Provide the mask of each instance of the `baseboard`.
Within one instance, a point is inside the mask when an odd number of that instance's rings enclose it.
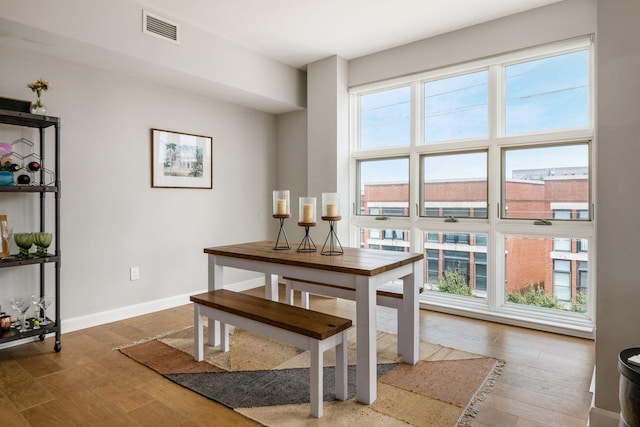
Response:
[[[124,307],[69,319],[62,319],[61,324],[61,332],[66,333],[108,323],[117,321],[158,311],[173,308],[182,305],[188,304],[190,295],[207,291],[203,289],[184,294]],[[226,285],[224,289],[230,289],[236,291],[242,291],[258,287],[264,285],[264,278],[257,278],[249,280]]]
[[[589,427],[618,427],[620,422],[620,418],[619,414],[593,406],[592,406],[590,410],[589,417]]]

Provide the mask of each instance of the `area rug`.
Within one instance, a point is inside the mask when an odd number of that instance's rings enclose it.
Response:
[[[414,366],[401,363],[396,351],[396,335],[383,332],[377,332],[378,390],[377,400],[371,405],[360,404],[355,398],[355,362],[356,358],[355,329],[349,331],[348,359],[349,397],[346,401],[335,400],[334,387],[335,352],[331,350],[324,353],[324,415],[319,419],[312,418],[309,412],[309,379],[310,352],[235,328],[230,329],[230,352],[224,353],[216,347],[205,346],[205,360],[197,363],[193,358],[193,328],[189,327],[118,348],[122,353],[180,385],[228,407],[266,426],[299,426],[316,425],[339,426],[420,426],[445,427],[469,425],[477,412],[473,403],[483,399],[491,389],[504,365],[504,361],[420,341],[420,361]]]

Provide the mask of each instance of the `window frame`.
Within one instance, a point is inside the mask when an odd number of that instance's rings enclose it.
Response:
[[[594,126],[594,50],[592,36],[573,39],[544,45],[466,63],[350,88],[350,178],[352,183],[349,197],[354,209],[347,220],[351,238],[355,243],[360,228],[399,229],[409,230],[411,252],[424,253],[425,279],[428,260],[426,245],[428,232],[443,233],[487,234],[486,250],[487,256],[486,266],[487,298],[481,301],[452,297],[425,292],[421,296],[420,306],[454,312],[465,312],[472,316],[517,324],[527,321],[532,327],[591,338],[593,333],[595,309],[595,255],[593,251],[585,254],[588,261],[588,309],[586,313],[561,312],[555,313],[505,302],[504,279],[504,237],[508,235],[585,239],[589,247],[595,248],[595,221],[594,216],[596,172],[593,161],[596,146]],[[589,214],[589,220],[551,220],[552,226],[541,226],[530,220],[503,217],[500,212],[502,205],[502,149],[535,147],[586,142],[589,155],[588,202],[584,208]],[[516,63],[585,49],[589,51],[588,126],[575,128],[507,135],[504,127],[505,106],[501,98],[504,92],[504,66]],[[421,156],[474,151],[487,151],[487,218],[456,218],[457,222],[447,222],[447,218],[427,216],[421,192]],[[489,77],[488,137],[428,143],[424,142],[423,86],[426,81],[470,73],[487,68]],[[408,147],[388,147],[360,150],[358,140],[358,95],[374,91],[406,85],[411,86],[411,140]],[[409,202],[408,217],[381,217],[360,215],[358,198],[359,184],[355,167],[359,160],[409,156]]]

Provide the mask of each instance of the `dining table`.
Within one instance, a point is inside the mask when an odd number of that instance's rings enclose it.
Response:
[[[419,359],[419,291],[423,284],[423,254],[417,253],[345,247],[343,255],[324,255],[320,252],[298,252],[292,243],[291,249],[275,249],[275,241],[258,241],[204,248],[204,253],[208,254],[208,291],[222,289],[224,285],[223,271],[227,267],[265,273],[265,298],[278,301],[279,297],[278,287],[279,277],[288,277],[355,289],[356,323],[356,399],[362,403],[371,405],[377,398],[376,310],[376,289],[389,282],[401,281],[403,296],[398,312],[398,323],[404,326],[397,331],[398,347],[402,362],[414,365]],[[209,345],[215,346],[220,344],[220,323],[216,321],[209,325],[208,334]]]

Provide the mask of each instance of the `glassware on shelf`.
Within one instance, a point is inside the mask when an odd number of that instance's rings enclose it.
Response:
[[[36,250],[36,254],[41,257],[44,257],[48,255],[48,248],[52,242],[53,234],[48,232],[38,232],[33,234],[33,239],[35,244],[37,248]]]
[[[54,300],[53,297],[48,296],[44,296],[39,299],[40,308],[41,306],[42,310],[42,318],[41,318],[39,323],[41,326],[45,326],[54,323],[48,319],[46,313],[46,311],[51,305]]]
[[[40,315],[41,313],[41,309],[40,298],[39,296],[35,294],[31,296],[31,304],[35,307],[34,311],[33,322],[33,329],[40,329],[40,324],[42,320]]]
[[[26,332],[30,329],[26,321],[26,313],[31,306],[31,302],[27,298],[21,297],[15,297],[10,299],[11,306],[19,312],[18,321],[19,319],[19,332]]]
[[[34,242],[33,233],[14,233],[14,239],[16,243],[19,247],[19,258],[29,258],[29,251],[32,246]]]

